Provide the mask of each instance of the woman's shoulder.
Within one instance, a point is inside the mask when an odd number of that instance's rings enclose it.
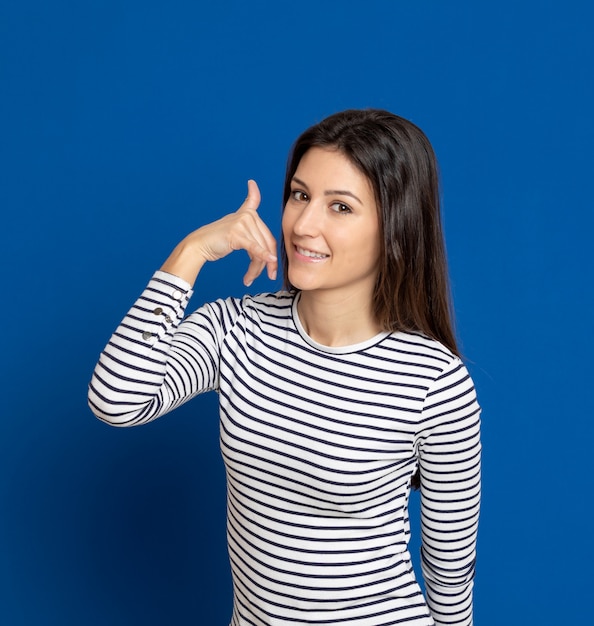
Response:
[[[294,299],[294,294],[286,291],[279,291],[275,292],[264,292],[253,295],[247,294],[240,298],[235,300],[240,307],[246,310],[250,310],[274,313],[275,311],[281,313],[290,312]]]
[[[266,292],[253,295],[249,294],[240,297],[230,296],[226,298],[221,298],[207,304],[203,307],[215,312],[215,314],[229,316],[234,319],[241,317],[246,318],[279,317],[287,318],[291,316],[291,311],[294,298],[294,294],[284,291]]]
[[[460,358],[439,341],[420,332],[410,331],[394,331],[388,337],[387,342],[384,342],[386,348],[399,355],[403,360],[407,360],[414,364],[424,365],[438,371],[442,371],[450,367],[453,363],[460,362]]]
[[[294,292],[289,292],[284,290],[280,290],[275,292],[264,292],[253,295],[247,294],[241,298],[245,301],[251,302],[258,306],[258,305],[267,306],[291,306],[295,296]]]

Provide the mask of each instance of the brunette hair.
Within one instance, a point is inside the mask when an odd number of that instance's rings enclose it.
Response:
[[[459,355],[454,332],[445,248],[441,221],[438,172],[436,158],[429,140],[416,125],[387,111],[375,109],[348,110],[334,114],[306,130],[295,142],[288,159],[283,196],[283,208],[289,199],[292,179],[304,154],[313,147],[339,150],[369,179],[373,188],[380,218],[380,265],[373,296],[373,306],[377,320],[385,330],[419,332],[439,341],[455,354]],[[284,242],[280,243],[286,289],[293,290],[288,278],[288,262]]]

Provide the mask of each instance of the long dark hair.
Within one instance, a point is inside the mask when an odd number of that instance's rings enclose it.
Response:
[[[441,222],[438,171],[435,155],[430,143],[422,131],[412,123],[387,111],[374,109],[344,111],[334,114],[306,130],[296,141],[289,156],[284,187],[283,206],[287,203],[290,193],[291,181],[302,157],[312,147],[336,149],[346,156],[369,180],[374,191],[379,213],[381,249],[379,270],[373,294],[373,307],[378,322],[386,330],[419,332],[439,341],[455,354],[459,355],[454,330],[444,241]],[[281,251],[286,288],[293,289],[288,280],[288,261],[283,241]]]

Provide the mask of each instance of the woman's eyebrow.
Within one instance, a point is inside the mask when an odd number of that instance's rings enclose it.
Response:
[[[363,204],[357,196],[351,192],[347,190],[326,190],[323,194],[327,196],[336,195],[345,195],[353,198],[362,205]],[[307,189],[309,188],[306,183],[298,178],[294,176],[291,180]]]
[[[354,198],[359,204],[363,204],[359,198],[354,194],[351,192],[347,190],[326,190],[323,194],[328,196],[333,195],[345,195]]]
[[[298,178],[294,176],[293,175],[292,181],[304,187],[304,188],[308,188],[307,184],[305,182]]]

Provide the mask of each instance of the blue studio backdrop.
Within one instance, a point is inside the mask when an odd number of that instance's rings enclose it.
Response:
[[[592,475],[589,357],[594,347],[592,259],[593,27],[589,2],[499,2],[367,0],[168,2],[125,0],[4,0],[0,5],[0,184],[3,329],[0,368],[0,623],[8,626],[60,624],[108,625],[228,624],[231,608],[231,588],[225,541],[225,489],[215,393],[201,396],[167,417],[138,429],[112,429],[96,420],[86,406],[86,389],[95,361],[116,324],[179,239],[195,228],[237,208],[245,196],[247,178],[256,178],[264,195],[260,214],[278,233],[281,190],[286,154],[299,132],[334,111],[355,107],[383,107],[410,119],[426,131],[440,159],[447,241],[460,339],[483,406],[484,490],[475,594],[475,623],[481,626],[538,624],[544,626],[587,623],[591,601],[593,547],[589,509]],[[205,268],[190,308],[219,296],[242,295],[247,256],[238,253]],[[255,292],[279,287],[261,276],[249,290]]]

